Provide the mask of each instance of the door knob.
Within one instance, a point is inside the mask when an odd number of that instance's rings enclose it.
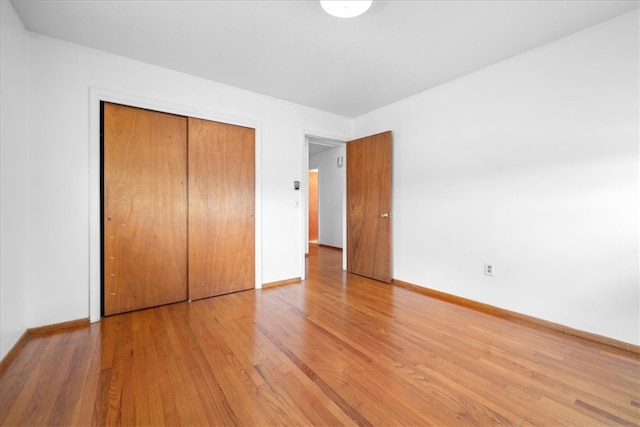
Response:
[[[381,213],[381,218],[389,218],[390,214],[388,213],[383,213],[382,215]]]

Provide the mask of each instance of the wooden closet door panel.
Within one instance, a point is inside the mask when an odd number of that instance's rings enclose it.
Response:
[[[189,263],[189,299],[196,299],[254,288],[255,284],[255,227],[254,223],[255,203],[255,133],[254,129],[198,119],[189,118]]]
[[[104,315],[110,315],[185,300],[187,296],[187,121],[185,117],[113,104],[104,104],[104,111],[103,191],[104,201],[104,253]]]

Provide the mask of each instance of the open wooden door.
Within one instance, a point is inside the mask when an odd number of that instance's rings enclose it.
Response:
[[[114,104],[104,103],[103,186],[104,206],[103,210],[104,316],[186,300],[187,290],[187,121],[184,117]]]
[[[189,117],[188,121],[189,169],[189,253],[188,257],[189,299],[193,300],[248,289],[255,288],[255,129],[199,119]]]
[[[347,270],[352,273],[372,278],[387,283],[391,283],[391,217],[392,139],[391,131],[382,133],[347,142]]]

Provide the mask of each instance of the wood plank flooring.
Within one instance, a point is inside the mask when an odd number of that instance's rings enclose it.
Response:
[[[312,245],[306,282],[244,292],[113,316],[92,325],[30,338],[17,356],[4,368],[0,378],[0,425],[354,425],[433,425],[444,426],[471,425],[620,425],[631,426],[640,424],[640,365],[637,356],[603,350],[586,342],[535,329],[433,299],[409,289],[387,285],[340,271],[341,252]]]

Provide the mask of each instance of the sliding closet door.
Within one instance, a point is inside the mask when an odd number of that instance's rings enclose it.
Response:
[[[196,299],[254,288],[255,282],[255,227],[254,223],[255,201],[255,133],[254,129],[198,119],[188,118],[189,162],[189,299]]]
[[[104,315],[110,315],[185,300],[187,296],[187,119],[183,117],[113,104],[104,104],[103,194],[104,200],[103,218],[104,230],[103,246],[104,270]]]

